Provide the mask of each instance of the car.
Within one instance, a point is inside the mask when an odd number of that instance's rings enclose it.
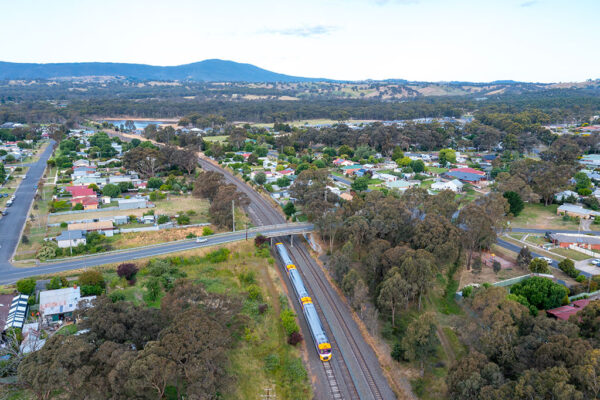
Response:
[[[550,264],[555,260],[550,259],[552,258],[544,257],[536,257],[537,259],[541,259],[545,261],[549,264]]]
[[[597,266],[600,265],[600,259],[594,259],[590,261],[590,263]]]
[[[8,213],[8,211],[6,210],[4,210],[0,213],[4,216],[6,216]]]
[[[208,241],[208,239],[199,237],[197,237],[196,240],[197,243],[203,243]]]

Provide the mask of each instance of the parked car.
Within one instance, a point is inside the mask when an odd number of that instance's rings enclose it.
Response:
[[[589,262],[593,265],[597,265],[596,266],[600,265],[600,259],[593,259]]]
[[[550,264],[554,261],[550,258],[546,257],[536,257],[537,259],[541,259],[545,261],[549,264]]]
[[[196,240],[197,243],[203,243],[208,241],[208,239],[199,237],[197,237]]]
[[[4,210],[0,213],[4,216],[6,216],[8,213],[8,211],[6,210]]]

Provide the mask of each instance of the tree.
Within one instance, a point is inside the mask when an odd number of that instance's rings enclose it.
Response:
[[[102,188],[102,193],[104,196],[108,196],[112,198],[118,197],[121,193],[121,188],[117,185],[111,184],[107,184]]]
[[[117,274],[119,277],[123,277],[127,280],[130,281],[135,278],[135,276],[137,273],[139,269],[138,268],[135,264],[131,263],[121,263],[117,268]]]
[[[379,306],[390,311],[392,320],[392,326],[395,326],[395,317],[399,307],[403,304],[407,304],[408,297],[406,294],[411,291],[410,286],[402,277],[399,272],[397,272],[390,275],[390,277],[383,282],[378,299]]]
[[[428,312],[421,315],[409,325],[403,338],[401,343],[406,358],[410,361],[419,361],[421,366],[421,377],[424,373],[424,361],[434,352],[438,342],[436,332],[436,328],[432,314]]]
[[[188,225],[190,222],[190,217],[186,215],[179,215],[177,218],[177,223],[180,225]]]
[[[152,177],[148,179],[147,183],[147,187],[150,188],[154,189],[158,189],[164,184],[163,180],[157,177]]]
[[[403,158],[404,156],[404,152],[403,152],[401,147],[400,146],[396,146],[394,149],[391,157],[393,161],[395,161]]]
[[[207,171],[199,174],[197,178],[194,183],[193,194],[196,197],[206,198],[212,200],[216,195],[220,187],[224,186],[224,177],[221,173],[213,171]]]
[[[447,148],[449,149],[441,149],[439,152],[438,156],[439,160],[439,165],[444,166],[449,163],[452,164],[456,163],[456,154],[455,150],[451,149]]]
[[[362,191],[366,191],[368,188],[369,177],[357,177],[351,185],[352,189],[358,192]]]
[[[283,208],[284,213],[289,217],[296,213],[296,209],[294,205],[290,200],[289,202],[287,202]]]
[[[564,298],[567,294],[567,289],[563,286],[554,282],[550,279],[547,278],[534,276],[516,284],[511,287],[510,294],[521,295],[526,298],[529,304],[539,309],[547,310],[560,306]]]
[[[525,247],[522,247],[517,257],[517,264],[521,267],[523,268],[528,267],[531,262],[533,258],[529,249],[527,246],[523,246]]]
[[[533,273],[548,274],[550,271],[548,265],[548,263],[543,259],[539,258],[535,258],[530,262],[529,267],[530,271]]]
[[[519,215],[523,209],[524,208],[524,204],[519,194],[515,192],[510,191],[504,193],[502,197],[506,198],[509,204],[510,213],[515,217]]]
[[[560,269],[572,278],[576,278],[580,273],[579,272],[575,267],[573,260],[566,258],[562,260],[561,260],[558,265],[559,269]]]
[[[585,189],[589,189],[591,186],[591,179],[583,172],[579,172],[574,175],[574,178],[576,182],[575,188],[578,192],[581,190]]]
[[[136,171],[146,178],[155,176],[157,172],[164,167],[164,163],[161,163],[159,151],[155,148],[145,147],[140,145],[131,149],[124,154],[123,159],[123,167],[126,169]]]
[[[34,292],[36,285],[36,280],[32,278],[25,278],[17,281],[16,286],[18,292],[23,294],[30,295]]]
[[[267,179],[266,175],[264,172],[260,172],[256,174],[254,180],[257,184],[262,185],[265,183],[266,183]]]
[[[424,160],[417,159],[419,160],[413,160],[410,162],[410,166],[415,173],[420,173],[425,171],[425,165],[423,161]]]

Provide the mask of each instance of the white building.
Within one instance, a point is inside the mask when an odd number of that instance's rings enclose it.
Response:
[[[456,179],[455,180],[449,181],[440,181],[436,182],[431,185],[431,189],[440,191],[445,190],[450,190],[456,193],[461,192],[463,187],[463,183]]]
[[[56,323],[72,316],[72,313],[76,310],[81,299],[80,287],[69,287],[61,289],[41,291],[40,294],[39,311],[47,323]],[[92,300],[96,296],[86,297],[86,300]]]
[[[86,241],[85,232],[82,230],[72,230],[68,231],[63,231],[60,236],[55,237],[59,248],[63,248],[76,247],[80,244],[86,245]]]

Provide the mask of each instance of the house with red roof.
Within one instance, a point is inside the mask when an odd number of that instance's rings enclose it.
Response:
[[[86,196],[84,197],[80,197],[72,198],[71,201],[71,205],[74,206],[77,204],[82,204],[84,210],[91,210],[98,209],[99,202],[96,196]]]
[[[77,185],[73,186],[68,186],[64,189],[68,192],[75,198],[75,197],[96,196],[96,195],[95,191],[83,185]]]
[[[474,174],[484,176],[487,174],[484,172],[473,168],[467,167],[463,167],[461,168],[455,168],[448,170],[451,172],[460,172]]]
[[[571,316],[576,314],[584,308],[590,303],[590,299],[582,299],[580,300],[576,300],[572,302],[568,305],[549,310],[546,310],[546,313],[550,316],[562,320],[568,320]]]

